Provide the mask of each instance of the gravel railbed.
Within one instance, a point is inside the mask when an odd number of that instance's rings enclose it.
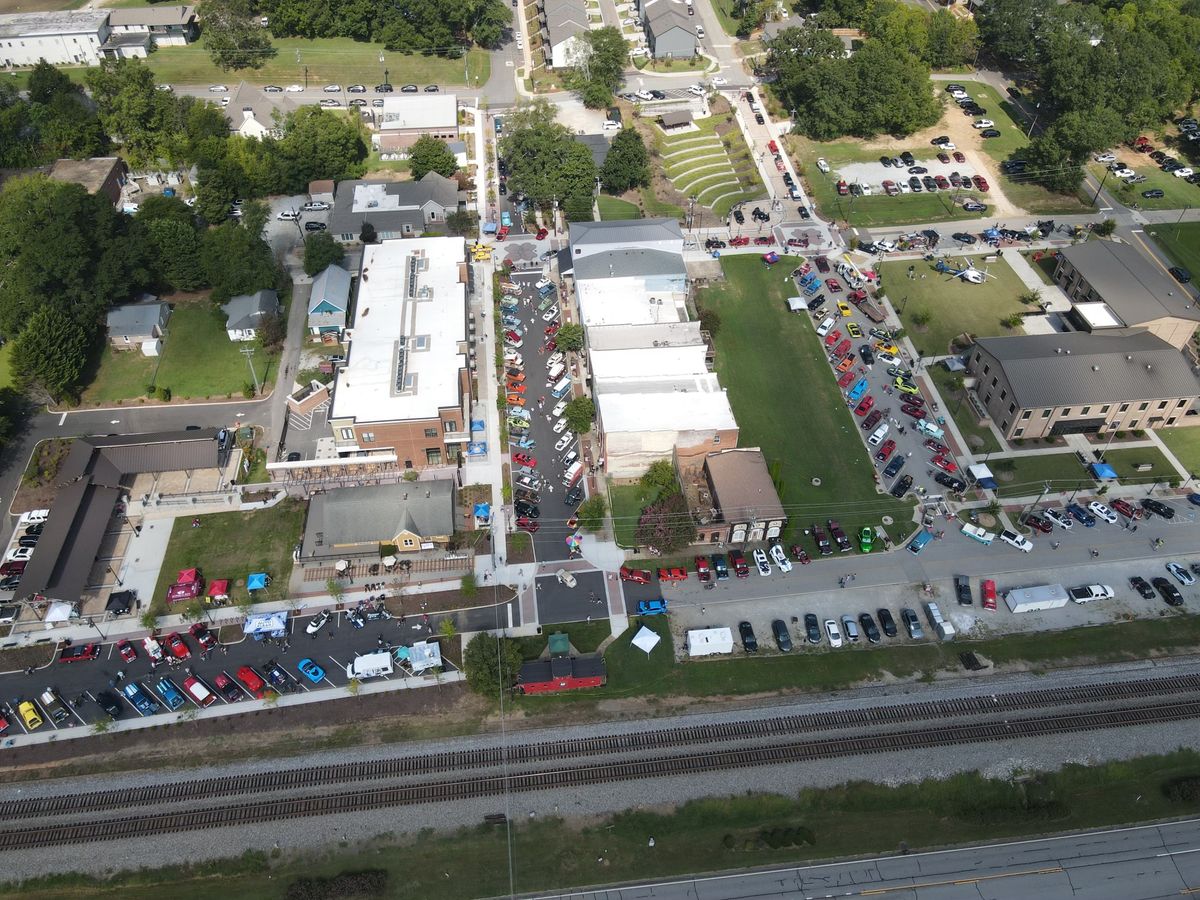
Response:
[[[536,816],[590,816],[633,808],[655,807],[707,796],[737,795],[750,791],[791,794],[805,787],[828,787],[861,777],[888,783],[900,783],[976,770],[987,776],[1000,777],[1073,763],[1092,764],[1186,747],[1200,750],[1200,732],[1191,721],[1142,728],[1130,728],[974,745],[966,753],[961,746],[720,772],[525,794],[448,804],[443,803],[283,822],[153,837],[153,853],[148,855],[146,839],[126,840],[0,854],[8,878],[17,879],[51,872],[78,871],[98,874],[122,869],[240,855],[248,847],[290,850],[323,849],[338,841],[362,841],[385,833],[408,834],[427,827],[441,830],[478,825],[487,813],[506,812],[516,821]]]
[[[1016,672],[999,675],[977,675],[929,682],[902,682],[874,685],[830,695],[761,700],[749,708],[729,703],[707,712],[685,713],[655,718],[625,719],[568,726],[512,727],[503,736],[498,732],[397,744],[376,745],[317,752],[283,759],[264,758],[183,769],[155,769],[126,773],[107,773],[101,778],[82,776],[3,785],[0,789],[0,799],[6,800],[120,788],[132,788],[171,782],[292,769],[496,746],[604,736],[620,733],[694,726],[868,707],[887,702],[920,702],[1131,679],[1163,677],[1200,671],[1200,657],[1178,657],[1053,671],[1043,674]]]

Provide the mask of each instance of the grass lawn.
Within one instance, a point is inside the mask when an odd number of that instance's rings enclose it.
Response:
[[[1106,188],[1124,204],[1143,209],[1179,209],[1200,205],[1200,188],[1160,169],[1146,158],[1147,165],[1131,167],[1137,174],[1146,177],[1147,181],[1137,184],[1126,184],[1110,176],[1105,184]],[[1093,164],[1087,166],[1098,182],[1105,176],[1105,166],[1098,164]],[[1155,199],[1143,197],[1141,192],[1157,188],[1164,192],[1164,197]]]
[[[595,653],[601,643],[611,635],[611,629],[608,618],[599,621],[541,625],[542,634],[518,639],[523,658],[527,660],[537,659],[546,648],[549,635],[560,632],[566,632],[574,649],[582,653]]]
[[[382,160],[379,150],[372,148],[365,162],[366,168],[366,173],[364,177],[380,177],[390,180],[401,180],[400,176],[406,177],[411,168],[409,159],[395,160]]]
[[[258,84],[304,82],[306,66],[309,85],[361,83],[372,85],[381,82],[385,67],[393,84],[412,82],[422,84],[465,85],[464,74],[470,74],[470,84],[487,82],[490,71],[489,52],[477,49],[469,51],[466,59],[450,59],[385,51],[380,45],[343,38],[316,39],[280,38],[272,43],[278,52],[259,69],[228,73],[215,66],[200,43],[182,47],[164,47],[155,51],[146,61],[155,72],[157,81],[178,84],[203,83],[233,84],[242,79]]]
[[[982,214],[969,212],[951,202],[952,192],[909,194],[890,196],[879,194],[857,197],[837,195],[835,179],[819,171],[814,166],[807,181],[813,200],[824,218],[847,222],[851,226],[863,227],[893,225],[915,222],[949,221],[980,218]],[[837,172],[837,164],[831,160],[832,171]]]
[[[637,545],[635,534],[638,521],[642,510],[657,497],[657,490],[644,488],[639,483],[620,485],[615,485],[609,482],[609,492],[616,543],[624,547],[632,547]]]
[[[970,444],[974,452],[990,453],[999,451],[1001,446],[991,428],[978,425],[969,403],[952,389],[951,384],[958,374],[949,372],[940,363],[927,367],[926,372],[935,383],[942,398],[942,410],[950,413],[961,432]]]
[[[10,387],[12,384],[12,374],[10,364],[12,346],[12,342],[6,342],[0,349],[0,388]]]
[[[659,200],[655,195],[652,188],[644,187],[640,189],[643,206],[648,217],[664,217],[680,219],[684,218],[684,211],[682,207],[665,201]]]
[[[736,36],[738,28],[738,19],[733,15],[738,5],[737,0],[711,0],[711,4],[725,33],[730,36]]]
[[[1056,257],[1048,253],[1041,253],[1038,259],[1034,259],[1035,251],[1021,251],[1021,255],[1025,257],[1030,266],[1035,272],[1043,283],[1049,286],[1054,286],[1053,274],[1056,266]]]
[[[1161,429],[1157,434],[1189,472],[1200,475],[1200,427],[1196,426]]]
[[[1025,136],[1026,128],[1018,124],[1020,117],[1015,107],[1006,99],[1002,99],[995,89],[984,83],[973,81],[964,84],[968,92],[988,112],[982,117],[971,117],[972,119],[985,118],[995,121],[995,128],[1001,132],[1001,136],[997,138],[981,139],[980,144],[983,152],[998,163],[1008,158],[1016,151],[1026,146],[1029,142]],[[948,101],[949,116],[963,116],[962,112],[953,101]]]
[[[1175,225],[1161,225],[1147,226],[1144,231],[1155,240],[1171,260],[1187,269],[1196,277],[1200,277],[1200,222],[1186,222]]]
[[[695,57],[687,59],[652,60],[647,57],[636,57],[633,64],[640,71],[651,73],[678,73],[691,71],[702,72],[708,68],[709,60],[704,57]]]
[[[161,357],[145,357],[138,351],[118,351],[103,349],[96,374],[82,396],[82,403],[99,405],[143,397],[149,384],[171,389],[174,401],[240,394],[244,385],[251,380],[248,366],[240,351],[244,345],[229,340],[224,327],[224,314],[212,307],[206,297],[195,301],[177,303],[170,319]],[[273,381],[276,375],[277,354],[267,355],[260,349],[255,352],[254,363],[260,382],[266,384]]]
[[[641,218],[641,211],[636,204],[614,197],[602,194],[597,197],[597,204],[602,221],[636,219]]]
[[[1007,329],[1000,320],[1027,308],[1016,299],[1025,289],[1024,284],[1003,258],[986,264],[979,258],[975,263],[995,277],[985,279],[985,283],[977,285],[935,271],[932,265],[919,260],[883,262],[878,268],[882,277],[882,285],[914,343],[926,355],[942,355],[948,353],[952,338],[965,332],[977,336],[992,336],[1022,332],[1018,329]],[[924,312],[933,317],[926,325],[918,327],[913,324],[913,315]],[[908,277],[909,265],[916,265],[913,280]]]
[[[1049,482],[1052,491],[1072,490],[1079,486],[1090,488],[1094,482],[1090,475],[1081,465],[1073,452],[1032,456],[1004,458],[994,456],[987,462],[999,484],[997,495],[1001,497],[1036,495],[1042,492],[1045,483]],[[1009,461],[1014,465],[1011,470],[1004,468]]]
[[[908,784],[884,785],[861,781],[795,792],[781,785],[782,794],[754,793],[690,801],[674,809],[632,810],[582,823],[566,822],[556,816],[514,816],[510,828],[475,827],[398,839],[390,835],[320,851],[271,857],[251,850],[238,859],[209,864],[124,872],[102,878],[64,874],[20,887],[21,895],[36,900],[83,895],[131,900],[156,900],[167,893],[175,900],[197,900],[218,894],[227,900],[273,900],[302,893],[298,878],[328,878],[344,872],[384,871],[387,879],[382,898],[428,892],[446,900],[506,894],[512,889],[522,895],[543,890],[737,870],[878,853],[894,854],[899,841],[914,850],[1187,816],[1200,810],[1200,803],[1169,800],[1165,786],[1200,773],[1200,755],[1185,749],[1170,753],[1111,763],[1074,764],[1048,772],[1024,772],[1021,778],[988,779],[974,772]],[[846,775],[870,776],[871,768],[846,766]],[[655,851],[647,854],[647,834],[656,836]],[[798,845],[798,834],[813,843]]]
[[[671,137],[658,135],[654,146],[675,190],[689,196],[695,196],[703,206],[709,206],[717,217],[724,219],[735,204],[765,197],[766,192],[740,131],[736,128],[725,133],[731,144],[727,151],[716,135],[717,127],[732,117],[730,113],[720,113],[695,121],[698,130]],[[716,167],[724,158],[728,163],[727,170]],[[652,215],[670,214],[652,212],[647,203],[647,212]],[[680,154],[668,159],[671,153]]]
[[[788,313],[785,303],[790,283],[787,274],[801,260],[785,256],[778,265],[768,268],[755,256],[722,257],[721,263],[727,281],[714,283],[698,297],[698,306],[718,312],[721,322],[715,337],[718,372],[740,427],[739,446],[761,447],[770,466],[777,469],[776,480],[785,509],[810,511],[818,518],[839,517],[848,534],[867,524],[877,525],[884,514],[894,517],[902,530],[912,508],[876,491],[875,472],[853,418],[840,393],[809,318]],[[791,521],[793,531],[808,526],[798,514]],[[784,383],[803,387],[802,391],[785,389]],[[813,477],[821,478],[820,487],[811,484]]]
[[[232,512],[200,516],[201,527],[191,528],[191,519],[186,516],[176,518],[161,570],[151,607],[160,613],[165,607],[166,589],[174,582],[179,570],[198,566],[207,580],[229,578],[234,604],[245,599],[245,579],[249,573],[267,572],[274,582],[267,593],[275,600],[285,597],[293,565],[292,551],[300,536],[305,516],[305,505],[295,500],[286,500],[271,508],[249,512]]]
[[[1127,448],[1119,448],[1113,447],[1106,452],[1105,459],[1116,471],[1119,479],[1123,484],[1150,484],[1168,479],[1180,482],[1179,474],[1157,447]],[[1135,470],[1135,465],[1148,463],[1152,466],[1151,470],[1140,472]]]

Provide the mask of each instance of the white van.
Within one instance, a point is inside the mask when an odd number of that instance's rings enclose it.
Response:
[[[346,666],[347,678],[360,680],[391,675],[394,670],[390,651],[380,651],[358,656],[351,664]]]
[[[560,363],[553,366],[548,370],[547,377],[547,385],[552,385],[559,381],[565,374],[566,370],[564,364]]]
[[[568,377],[563,377],[552,387],[551,392],[554,397],[560,399],[570,392],[571,388],[571,379]]]
[[[581,477],[583,467],[581,461],[576,461],[564,471],[562,482],[563,486],[569,487],[575,484]]]

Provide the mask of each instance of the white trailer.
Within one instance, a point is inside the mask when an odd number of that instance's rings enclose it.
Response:
[[[726,628],[694,629],[687,632],[688,653],[690,657],[694,657],[733,653],[733,637],[731,629]]]
[[[348,678],[360,681],[367,679],[391,675],[394,670],[391,652],[386,650],[357,656],[353,662],[346,666],[346,674]]]
[[[1057,609],[1065,607],[1070,599],[1068,592],[1062,584],[1052,584],[1013,589],[1005,592],[1004,599],[1011,612],[1017,613]]]

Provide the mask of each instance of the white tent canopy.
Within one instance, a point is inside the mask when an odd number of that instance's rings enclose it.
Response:
[[[687,635],[689,656],[694,657],[710,655],[731,653],[733,649],[733,636],[730,628],[721,628],[688,630]]]
[[[78,611],[75,604],[59,601],[54,601],[49,604],[45,615],[44,622],[49,623],[63,622],[78,616]]]
[[[802,312],[806,310],[807,306],[806,301],[801,297],[789,297],[787,300],[788,310],[794,312]]]
[[[659,635],[644,625],[643,625],[634,637],[632,641],[633,645],[644,651],[648,655],[651,651],[661,640]]]
[[[243,626],[244,634],[287,632],[287,611],[276,611],[278,612],[254,614],[247,616]]]
[[[408,662],[414,674],[419,673],[431,668],[435,668],[442,665],[440,646],[437,642],[430,642],[422,641],[413,644],[409,649]]]

